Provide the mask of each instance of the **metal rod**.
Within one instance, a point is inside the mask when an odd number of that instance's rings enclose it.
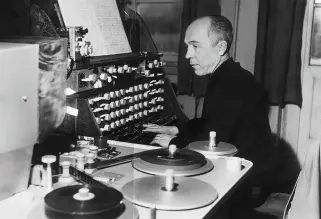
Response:
[[[156,219],[156,206],[152,207],[154,208],[148,208],[151,210],[149,211],[150,213],[149,219]]]

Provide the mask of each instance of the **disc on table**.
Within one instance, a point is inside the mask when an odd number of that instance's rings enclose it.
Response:
[[[122,201],[125,207],[125,211],[116,219],[138,219],[139,216],[137,208],[132,205],[134,204],[124,199],[123,201]],[[47,218],[45,214],[45,205],[43,201],[35,204],[34,205],[28,213],[27,215],[27,219],[45,219]]]
[[[190,143],[187,147],[189,149],[201,153],[205,156],[209,155],[220,156],[231,156],[235,155],[238,151],[236,147],[234,145],[224,142],[219,142],[216,146],[212,147],[209,147],[209,141],[198,141]]]
[[[150,174],[161,175],[165,175],[165,171],[168,169],[173,169],[176,176],[188,176],[199,175],[211,171],[214,167],[211,161],[207,160],[204,155],[198,152],[187,149],[177,149],[173,156],[170,154],[168,149],[164,149],[162,150],[152,150],[140,157],[132,161],[132,166],[139,171],[144,172]]]
[[[121,190],[125,198],[130,201],[138,205],[151,208],[155,208],[161,210],[185,210],[199,208],[206,206],[214,202],[217,198],[218,194],[214,187],[200,180],[192,178],[182,177],[175,177],[175,185],[173,191],[168,191],[165,189],[166,177],[162,176],[153,176],[149,177],[145,177],[134,180],[125,184]]]
[[[71,216],[71,215],[75,218],[84,218],[94,216],[102,216],[106,218],[117,218],[125,211],[125,207],[122,203],[123,197],[121,193],[115,189],[108,187],[89,186],[77,185],[63,187],[55,190],[54,190],[46,195],[44,199],[45,205],[45,213],[48,218],[67,218]]]
[[[136,207],[132,205],[134,204],[124,199],[123,201],[122,201],[125,206],[125,210],[123,214],[118,217],[118,219],[138,219],[139,217],[138,211]]]

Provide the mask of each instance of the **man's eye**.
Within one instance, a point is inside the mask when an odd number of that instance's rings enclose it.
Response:
[[[193,45],[193,48],[196,49],[199,47],[197,45]]]

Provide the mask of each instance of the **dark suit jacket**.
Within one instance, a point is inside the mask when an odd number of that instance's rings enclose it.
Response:
[[[171,140],[170,144],[174,144],[180,147],[185,147],[189,143],[193,141],[204,140],[209,140],[209,131],[216,131],[217,141],[229,142],[238,148],[238,156],[254,162],[253,175],[255,179],[255,184],[262,184],[261,180],[266,181],[266,175],[271,173],[278,168],[278,154],[275,147],[271,143],[271,132],[268,117],[268,105],[264,90],[255,80],[254,76],[249,72],[241,67],[239,63],[234,62],[232,57],[220,65],[210,77],[205,96],[202,114],[201,118],[192,119],[188,123],[178,127],[179,131],[179,135]]]

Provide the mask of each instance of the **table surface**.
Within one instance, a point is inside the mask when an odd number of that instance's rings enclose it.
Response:
[[[202,218],[210,212],[215,211],[218,206],[223,203],[230,193],[239,186],[246,177],[252,167],[252,162],[242,159],[242,170],[235,172],[229,170],[227,165],[231,157],[214,156],[207,158],[214,164],[214,169],[207,173],[201,175],[190,177],[206,182],[214,187],[218,193],[218,198],[210,205],[196,209],[180,211],[170,211],[156,210],[156,219],[175,219],[179,218],[190,219],[195,219]],[[29,189],[21,193],[15,195],[0,202],[0,215],[13,219],[18,218],[28,218],[42,219],[44,214],[44,213],[38,211],[43,211],[43,202],[41,194],[45,193],[45,189],[33,186],[30,186]],[[101,170],[110,173],[122,174],[124,176],[110,185],[121,192],[121,189],[126,183],[138,178],[144,177],[149,175],[136,170],[132,166],[131,162],[111,167]],[[139,148],[136,144],[135,148],[117,146],[119,151],[124,155],[130,154],[130,153],[143,151],[147,149],[153,149],[157,147],[148,148],[144,147]],[[150,209],[140,206],[135,205],[138,210],[140,219],[149,219],[151,214]],[[20,209],[19,214],[16,209]]]
[[[206,182],[214,187],[218,193],[218,198],[211,204],[207,206],[196,209],[181,211],[167,211],[157,210],[156,215],[157,219],[172,219],[182,218],[187,219],[191,218],[192,219],[203,218],[209,211],[218,206],[218,204],[222,203],[230,192],[234,189],[236,189],[246,177],[253,165],[250,161],[242,159],[242,170],[238,172],[234,172],[229,170],[227,166],[230,159],[234,159],[231,157],[213,156],[207,158],[214,164],[214,169],[207,173],[200,175],[190,177]],[[106,172],[123,174],[125,176],[113,183],[111,186],[120,191],[123,186],[131,180],[151,175],[140,172],[133,168],[131,163],[126,163],[121,165],[116,166],[105,169]],[[135,205],[139,212],[139,219],[146,219],[150,218],[150,210],[147,208]],[[126,151],[133,149],[119,147],[126,155]],[[134,152],[139,152],[142,150],[136,147]]]

